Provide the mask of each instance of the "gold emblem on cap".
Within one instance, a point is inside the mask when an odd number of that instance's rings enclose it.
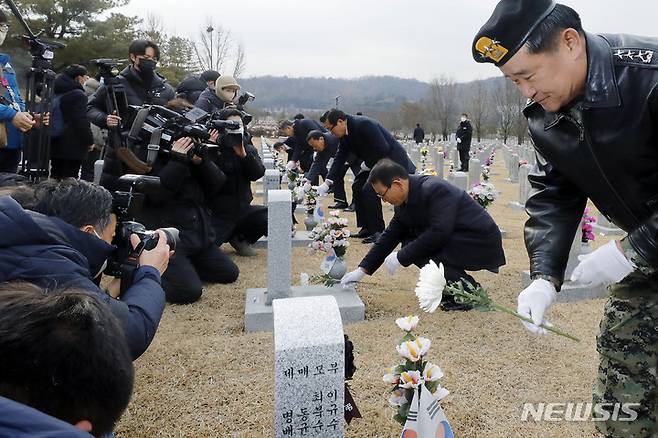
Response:
[[[488,37],[482,37],[476,42],[475,46],[476,50],[480,53],[483,58],[491,58],[494,62],[498,62],[507,54],[509,50],[501,45],[500,42],[495,40]]]

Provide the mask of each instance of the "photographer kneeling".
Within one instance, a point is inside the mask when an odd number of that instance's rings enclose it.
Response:
[[[197,301],[202,295],[202,281],[212,283],[231,283],[237,280],[240,271],[232,260],[217,247],[211,223],[211,215],[206,205],[209,199],[213,198],[224,184],[226,177],[210,158],[206,158],[205,148],[199,148],[191,138],[185,137],[172,142],[170,154],[160,153],[154,163],[150,175],[160,177],[161,190],[159,194],[147,196],[142,218],[149,228],[174,227],[180,230],[180,243],[171,259],[167,272],[163,275],[162,282],[168,302],[184,304]]]
[[[240,256],[254,256],[256,251],[250,246],[267,233],[267,208],[259,205],[251,205],[253,198],[251,187],[251,182],[259,180],[265,173],[265,168],[256,149],[252,144],[242,125],[238,131],[227,130],[221,134],[218,141],[219,147],[210,153],[213,160],[226,176],[226,181],[219,191],[208,200],[213,216],[212,223],[216,236],[216,244],[220,245],[226,242],[231,244]],[[235,109],[224,109],[219,114],[219,120],[238,121],[242,123],[240,110]]]
[[[165,304],[163,289],[160,285],[160,277],[167,268],[169,257],[169,248],[165,235],[161,232],[157,246],[150,251],[144,250],[139,257],[139,266],[134,273],[131,286],[119,295],[119,284],[115,281],[110,284],[108,294],[97,286],[108,259],[116,249],[110,243],[115,233],[116,218],[112,212],[112,196],[106,189],[85,181],[67,179],[60,182],[50,180],[33,187],[19,188],[13,195],[0,197],[0,283],[15,280],[31,281],[50,292],[75,287],[95,292],[107,303],[122,323],[133,359],[139,357],[149,346],[156,332]],[[131,235],[132,246],[139,244],[139,237]],[[25,211],[17,201],[23,204]]]

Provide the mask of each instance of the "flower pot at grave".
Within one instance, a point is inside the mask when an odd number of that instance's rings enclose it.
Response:
[[[341,280],[347,271],[347,266],[345,262],[342,258],[333,256],[335,257],[331,267],[327,273],[328,276],[336,280]]]
[[[307,231],[312,231],[318,223],[315,218],[313,211],[314,210],[307,210],[307,214],[305,220],[304,218],[304,223]]]

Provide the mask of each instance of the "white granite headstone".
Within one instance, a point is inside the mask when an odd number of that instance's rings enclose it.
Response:
[[[291,292],[291,268],[292,248],[291,244],[292,212],[292,196],[290,190],[270,190],[268,194],[268,236],[267,259],[267,304],[271,304],[273,299],[290,297]]]
[[[268,204],[268,192],[271,190],[276,190],[280,189],[280,172],[275,169],[267,169],[263,178],[262,177],[263,187],[263,196],[264,204]]]
[[[448,181],[456,187],[467,192],[468,188],[468,177],[467,173],[463,172],[451,172],[448,176]]]
[[[344,375],[345,371],[344,338],[340,312],[335,298],[331,296],[317,296],[302,298],[276,299],[273,304],[275,364],[274,436],[278,438],[301,436],[342,438],[344,434],[343,429],[344,407]]]
[[[480,184],[480,178],[482,170],[481,165],[481,161],[477,159],[471,159],[469,164],[468,181],[468,187],[471,188],[476,185]]]

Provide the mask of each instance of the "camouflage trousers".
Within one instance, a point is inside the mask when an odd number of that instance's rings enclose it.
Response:
[[[610,287],[611,296],[606,304],[597,339],[597,348],[600,359],[598,375],[593,390],[593,402],[603,407],[611,416],[607,421],[598,421],[594,423],[599,431],[606,437],[638,438],[643,437],[658,437],[658,385],[657,376],[658,354],[658,275],[647,276],[640,273],[633,273],[621,282]],[[631,409],[637,413],[637,419],[628,421],[631,416],[619,413],[621,407],[614,407],[619,403],[633,403]]]

